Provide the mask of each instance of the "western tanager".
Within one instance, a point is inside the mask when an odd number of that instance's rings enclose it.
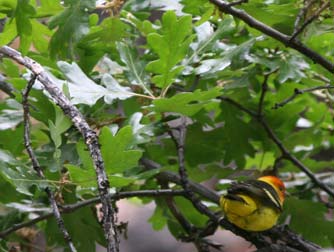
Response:
[[[254,180],[250,180],[243,182],[236,182],[232,183],[226,194],[220,198],[220,205],[225,213],[225,217],[232,223],[242,229],[249,231],[263,231],[271,228],[275,225],[282,210],[285,194],[285,187],[283,182],[278,178],[274,176],[264,176]]]

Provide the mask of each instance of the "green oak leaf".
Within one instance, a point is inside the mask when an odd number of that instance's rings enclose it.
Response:
[[[175,78],[182,70],[184,66],[176,66],[182,60],[189,50],[189,46],[194,37],[195,36],[191,36],[192,31],[191,16],[184,16],[177,18],[176,14],[172,11],[167,11],[162,18],[162,25],[161,34],[157,33],[150,33],[147,37],[148,44],[152,49],[152,50],[158,54],[159,59],[151,62],[146,66],[146,70],[156,74],[151,80],[160,88],[165,88],[172,84]]]
[[[213,100],[221,94],[221,88],[217,87],[211,89],[207,91],[196,90],[192,92],[179,93],[170,98],[165,98],[157,99],[153,101],[154,107],[150,108],[157,112],[174,112],[182,114],[188,116],[192,116],[201,110],[213,103],[218,102]]]
[[[118,131],[116,135],[113,135],[109,128],[106,127],[102,128],[100,136],[101,151],[105,162],[105,166],[108,174],[112,174],[121,173],[138,165],[138,161],[142,155],[142,151],[137,149],[133,149],[132,145],[135,140],[130,125],[122,128]]]
[[[95,0],[73,0],[64,2],[66,7],[62,12],[55,16],[53,16],[49,22],[49,28],[52,29],[58,28],[54,34],[51,39],[50,44],[50,53],[52,57],[69,58],[73,57],[73,50],[76,43],[85,35],[89,32],[89,12],[95,8]]]

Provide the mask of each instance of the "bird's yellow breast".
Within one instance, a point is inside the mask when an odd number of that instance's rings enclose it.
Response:
[[[279,216],[279,212],[275,209],[271,207],[266,206],[262,204],[257,200],[250,197],[246,195],[238,194],[238,196],[242,198],[244,202],[221,197],[220,204],[228,220],[235,225],[242,229],[249,231],[263,231],[271,228],[275,225],[277,221]]]

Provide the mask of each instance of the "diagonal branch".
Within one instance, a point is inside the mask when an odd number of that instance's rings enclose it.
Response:
[[[175,190],[165,189],[163,190],[146,190],[136,191],[120,192],[109,195],[111,200],[116,200],[133,197],[154,197],[185,196],[185,192],[182,190]],[[261,235],[255,235],[239,229],[223,219],[221,220],[217,215],[215,221],[220,224],[223,228],[227,229],[259,246],[270,246],[270,239],[266,242],[262,241],[261,243],[257,241]],[[286,237],[277,236],[282,231],[278,228],[271,231],[270,235],[276,234],[277,238],[277,240],[282,239],[286,240],[286,244],[295,243],[295,246],[309,248],[300,251],[314,251],[320,248],[320,247],[314,244],[296,237],[299,236],[290,231]],[[53,217],[53,213],[47,213],[29,221],[14,225],[10,228],[0,232],[0,238],[4,238],[10,234],[21,228],[33,225],[39,222]],[[70,214],[83,207],[101,202],[100,196],[72,204],[64,205],[61,208],[61,214]],[[219,204],[219,196],[211,190],[199,184],[189,181],[190,189],[211,201]],[[175,183],[180,184],[180,177],[172,172],[162,172],[158,175],[160,179],[165,179]],[[160,165],[150,160],[145,159],[142,163],[147,165],[149,169],[154,169],[159,168]],[[286,252],[294,251],[289,245],[284,247]],[[208,214],[204,212],[203,214]]]
[[[274,70],[264,74],[264,79],[262,85],[262,89],[258,106],[258,112],[257,112],[259,116],[263,116],[263,108],[265,95],[268,90],[268,80],[271,74],[272,74],[278,71],[278,69],[276,69]]]
[[[331,196],[334,197],[334,191],[325,184],[312,173],[311,170],[300,161],[285,147],[283,143],[277,136],[269,125],[265,120],[263,117],[252,111],[242,106],[242,105],[235,101],[229,98],[223,97],[219,97],[220,99],[229,103],[240,109],[248,114],[259,122],[265,130],[269,137],[276,145],[280,150],[283,158],[288,160],[291,162],[308,176],[311,180],[314,183],[320,188],[326,192]]]
[[[206,207],[190,188],[190,184],[187,172],[185,165],[185,158],[184,154],[185,150],[186,129],[186,118],[181,116],[181,121],[179,126],[175,129],[170,129],[169,133],[176,146],[178,155],[179,173],[180,179],[180,183],[183,188],[185,192],[185,196],[191,201],[193,205],[200,213],[208,215],[211,219],[213,218],[217,219],[217,216]],[[192,236],[196,236],[197,231],[195,226],[194,228],[183,216],[183,215],[177,212],[177,208],[173,204],[169,204],[169,207],[180,223],[184,228],[190,237],[189,236],[190,240],[194,239]],[[195,244],[199,252],[209,252],[209,242],[204,241],[195,237],[194,244]]]
[[[23,114],[24,122],[23,120],[24,128],[24,144],[30,158],[32,162],[33,168],[36,172],[39,177],[44,179],[45,176],[37,158],[31,146],[30,135],[30,125],[29,120],[30,116],[30,112],[28,100],[29,94],[37,78],[37,75],[33,74],[26,88],[23,92],[22,97]],[[54,194],[50,188],[46,186],[45,190],[48,196],[54,217],[55,217],[59,228],[62,233],[64,238],[68,245],[70,251],[75,252],[77,251],[72,241],[71,237],[66,228],[63,220],[60,214],[60,211],[57,204]]]
[[[310,92],[312,92],[318,90],[330,89],[334,89],[334,86],[328,84],[328,85],[312,87],[311,88],[299,89],[294,89],[294,93],[291,96],[280,102],[275,104],[273,107],[273,109],[277,109],[284,106],[293,100],[298,96],[305,93]]]
[[[315,3],[319,0],[311,0],[302,8],[301,8],[296,18],[294,25],[294,29],[293,34],[295,34],[296,33],[298,29],[302,18],[305,14],[308,9]]]
[[[252,27],[275,39],[279,41],[285,45],[298,51],[316,63],[319,64],[333,74],[334,70],[334,64],[316,52],[307,47],[303,44],[295,40],[290,40],[291,37],[278,31],[278,30],[272,28],[254,18],[243,10],[237,9],[232,7],[227,3],[221,0],[210,0],[210,2],[217,6],[221,11],[229,14],[242,20],[247,24]]]
[[[13,98],[14,96],[15,98],[14,92],[16,91],[12,85],[6,82],[6,78],[1,74],[0,75],[0,90],[7,94],[8,95]]]
[[[176,196],[180,196],[184,195],[184,190],[173,190],[167,189],[169,190],[144,190],[136,191],[120,192],[108,195],[111,200],[118,200],[126,198],[135,197],[155,197]],[[29,221],[23,222],[19,224],[16,224],[9,228],[0,232],[0,238],[4,238],[10,234],[24,227],[30,226],[37,223],[50,218],[53,217],[53,213],[47,213]],[[100,197],[95,197],[90,199],[75,203],[61,206],[60,210],[61,214],[67,214],[72,213],[77,210],[84,207],[102,202]]]
[[[267,122],[263,119],[262,119],[258,122],[260,122],[266,131],[268,135],[277,146],[280,150],[284,158],[290,161],[291,162],[308,176],[311,180],[314,183],[321,189],[328,193],[330,196],[334,197],[334,191],[314,175],[310,169],[306,166],[292,154],[290,152],[284,145],[282,142],[276,135],[272,129]]]
[[[328,7],[330,6],[330,2],[328,1],[327,1],[310,17],[306,20],[300,28],[296,29],[292,35],[291,36],[290,41],[294,40],[304,29],[318,17],[321,13],[323,11]]]
[[[76,107],[72,105],[70,101],[57,86],[40,64],[27,57],[23,57],[19,52],[7,46],[0,47],[0,53],[14,60],[18,63],[24,66],[30,70],[36,75],[38,80],[42,83],[44,87],[52,97],[57,104],[70,119],[82,135],[89,150],[93,161],[96,174],[99,193],[101,198],[103,217],[102,223],[104,230],[104,234],[107,241],[107,252],[119,252],[119,237],[116,225],[116,215],[109,196],[109,187],[110,189],[109,181],[106,174],[97,136],[95,132],[91,129],[81,113]]]
[[[185,117],[181,117],[181,122],[179,126],[175,129],[170,129],[169,133],[173,140],[177,149],[179,169],[179,172],[181,185],[185,191],[186,195],[187,198],[191,201],[193,205],[198,211],[202,213],[206,213],[211,219],[217,219],[217,218],[200,200],[194,193],[191,189],[185,165],[185,160],[184,153],[185,149],[186,129],[186,119]]]
[[[191,223],[190,223],[177,206],[172,196],[167,196],[165,199],[168,208],[174,217],[179,223],[185,232],[186,232],[187,236],[184,236],[178,237],[182,240],[180,241],[193,242],[199,252],[210,252],[209,247],[208,249],[208,244],[201,239],[198,239],[198,232],[199,230]],[[168,188],[168,182],[164,182],[161,186]]]
[[[198,209],[200,213],[207,215],[213,223],[218,224],[225,229],[230,231],[237,235],[242,237],[249,241],[259,248],[265,247],[269,247],[275,242],[277,246],[281,246],[281,251],[294,252],[298,249],[298,251],[309,252],[313,252],[318,250],[321,248],[319,246],[311,242],[305,240],[301,238],[299,234],[296,234],[291,231],[287,229],[284,229],[284,235],[280,236],[279,234],[282,234],[282,228],[276,227],[269,231],[265,233],[254,233],[245,231],[240,229],[218,215],[214,213],[208,208],[204,208],[202,209]],[[203,197],[219,205],[219,196],[213,191],[207,188],[200,184],[195,183],[188,179],[189,187],[193,192],[198,194]],[[165,171],[158,174],[157,176],[160,181],[166,180],[177,184],[181,184],[181,178],[176,174],[172,172]],[[145,158],[141,158],[141,162],[148,170],[161,168],[161,165],[151,160]],[[214,231],[211,233],[205,233],[204,236],[211,235]]]

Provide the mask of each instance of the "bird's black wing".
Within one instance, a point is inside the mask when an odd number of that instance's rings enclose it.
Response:
[[[228,189],[227,194],[225,197],[234,200],[244,201],[241,197],[237,196],[237,194],[244,194],[249,196],[252,197],[260,199],[263,204],[276,208],[280,211],[282,211],[282,206],[280,202],[279,197],[277,193],[273,187],[269,184],[265,182],[258,180],[247,180],[249,181],[242,182],[238,182],[232,183],[230,188]]]

